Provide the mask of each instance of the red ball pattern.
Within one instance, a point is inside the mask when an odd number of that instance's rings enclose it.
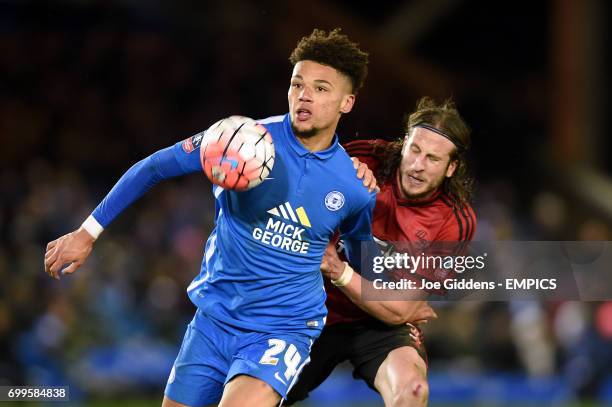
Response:
[[[241,191],[255,187],[265,180],[272,168],[274,161],[274,148],[272,139],[266,128],[251,119],[239,116],[232,116],[216,123],[207,130],[200,146],[200,157],[204,171],[211,182],[226,189]]]

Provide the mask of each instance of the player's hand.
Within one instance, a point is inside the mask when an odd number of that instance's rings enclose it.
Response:
[[[379,192],[380,190],[377,185],[377,181],[373,173],[366,164],[361,162],[355,157],[351,157],[354,167],[357,172],[357,178],[363,180],[363,185],[368,188],[369,193],[373,191]]]
[[[420,301],[418,306],[411,315],[409,324],[419,325],[427,323],[430,319],[435,319],[438,317],[436,313],[430,305],[425,301]]]
[[[70,274],[77,270],[85,261],[92,250],[95,239],[85,230],[82,227],[74,231],[48,243],[47,246],[44,260],[45,272],[54,279],[59,279],[60,274]],[[68,265],[63,271],[61,267]]]
[[[334,242],[329,242],[324,253],[323,259],[321,265],[321,271],[324,277],[334,280],[339,279],[343,272],[345,267],[345,265],[338,255]]]

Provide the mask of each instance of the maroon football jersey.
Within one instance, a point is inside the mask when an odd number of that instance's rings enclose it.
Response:
[[[434,241],[457,242],[470,241],[474,234],[476,226],[476,218],[472,208],[469,204],[460,205],[455,203],[447,196],[440,191],[427,198],[418,200],[405,199],[401,197],[397,176],[380,186],[380,191],[377,195],[373,219],[373,233],[375,238],[384,241],[430,242]],[[335,286],[325,279],[325,284],[327,295],[326,305],[328,309],[327,325],[358,320],[371,317],[355,305]],[[359,140],[348,143],[344,146],[349,155],[357,158],[376,173],[379,163],[379,159],[374,152],[374,148],[387,142],[383,140]]]

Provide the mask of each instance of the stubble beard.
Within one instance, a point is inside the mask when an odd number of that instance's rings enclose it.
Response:
[[[308,139],[314,137],[320,131],[316,127],[312,127],[308,130],[302,130],[304,131],[299,130],[295,127],[293,123],[291,125],[294,134],[298,137],[304,139]]]
[[[408,189],[404,187],[403,182],[405,174],[400,173],[400,187],[404,196],[408,199],[413,200],[417,200],[426,198],[430,196],[436,192],[442,185],[445,179],[444,175],[433,183],[428,183],[427,189],[422,192],[416,193],[411,193]]]

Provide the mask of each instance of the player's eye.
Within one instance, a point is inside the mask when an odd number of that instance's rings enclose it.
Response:
[[[292,82],[291,87],[298,89],[300,89],[302,86],[302,84],[298,83],[293,83]]]
[[[320,87],[320,86],[315,89],[319,92],[326,92],[327,90],[326,88],[322,87]]]

